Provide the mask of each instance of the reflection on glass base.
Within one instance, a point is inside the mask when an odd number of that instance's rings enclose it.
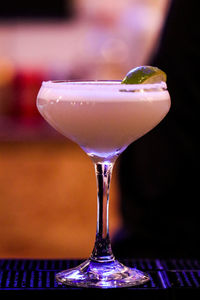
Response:
[[[56,280],[60,283],[71,286],[83,287],[94,288],[114,288],[127,287],[134,286],[146,283],[150,279],[148,275],[134,268],[130,268],[125,266],[116,260],[108,262],[98,262],[88,259],[77,267],[62,271],[56,275]]]

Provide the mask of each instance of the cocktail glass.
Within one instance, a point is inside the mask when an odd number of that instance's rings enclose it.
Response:
[[[77,143],[88,155],[94,163],[97,183],[97,220],[96,237],[93,250],[90,257],[77,267],[59,272],[56,276],[58,282],[67,285],[82,287],[107,288],[128,287],[146,283],[149,279],[149,276],[139,270],[125,266],[114,257],[111,247],[111,243],[109,235],[109,217],[108,213],[109,199],[109,189],[113,166],[117,158],[126,148],[131,143],[142,136],[156,126],[165,116],[170,108],[170,98],[165,82],[150,84],[144,84],[132,85],[123,84],[119,81],[81,81],[77,82],[69,81],[47,81],[42,83],[37,99],[37,106],[39,111],[46,121],[58,131],[68,138]]]

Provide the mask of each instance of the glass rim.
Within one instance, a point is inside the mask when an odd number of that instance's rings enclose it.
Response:
[[[42,84],[43,87],[52,88],[60,88],[81,86],[82,87],[105,87],[115,87],[120,88],[121,91],[142,90],[167,90],[167,86],[166,82],[162,81],[158,83],[138,84],[125,84],[121,83],[121,80],[49,80],[47,81],[43,81]]]

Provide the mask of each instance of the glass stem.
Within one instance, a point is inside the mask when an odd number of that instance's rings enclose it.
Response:
[[[103,162],[101,163],[95,163],[95,169],[97,184],[97,223],[96,238],[94,248],[90,259],[100,262],[106,262],[114,260],[114,256],[112,252],[110,239],[109,234],[109,217],[108,213],[109,209],[109,195],[111,175],[112,175],[113,163],[107,162]]]

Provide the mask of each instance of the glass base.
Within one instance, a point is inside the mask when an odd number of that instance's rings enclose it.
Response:
[[[148,275],[134,268],[130,268],[125,266],[116,260],[108,262],[98,262],[88,259],[77,267],[62,271],[56,274],[56,280],[60,283],[71,286],[83,287],[94,288],[113,288],[128,287],[143,284],[149,281],[150,279]]]

